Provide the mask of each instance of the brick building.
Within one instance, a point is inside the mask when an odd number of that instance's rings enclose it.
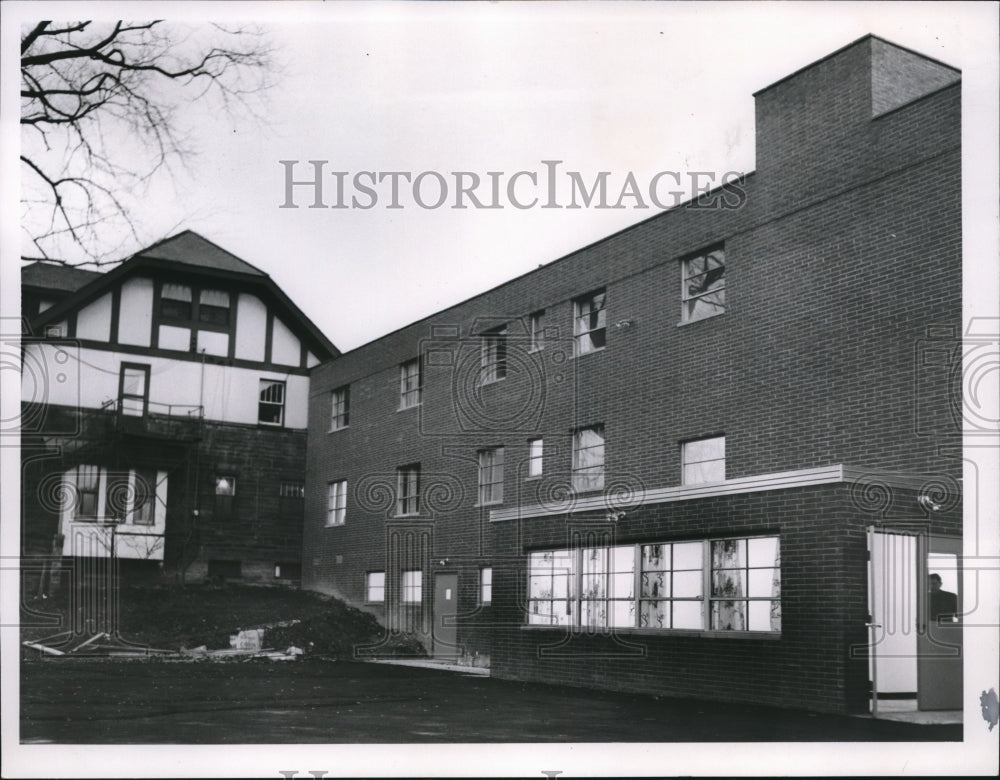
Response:
[[[35,262],[21,269],[24,322],[22,413],[22,545],[30,570],[71,561],[73,571],[102,570],[100,561],[116,560],[127,576],[195,580],[210,578],[289,584],[299,581],[309,368],[339,353],[265,273],[192,232],[185,231],[145,249],[106,273]]]
[[[951,708],[961,693],[960,632],[949,619],[930,619],[923,581],[934,570],[959,597],[961,510],[959,392],[952,369],[961,359],[960,75],[954,68],[869,35],[757,93],[757,169],[739,183],[653,217],[469,300],[328,361],[311,371],[302,585],[339,596],[378,615],[392,631],[417,630],[434,656],[489,656],[494,677],[847,712],[866,711],[872,693],[910,698],[925,708]]]

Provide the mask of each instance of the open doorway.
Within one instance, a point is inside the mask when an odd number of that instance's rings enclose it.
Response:
[[[870,528],[868,536],[869,558],[869,669],[872,688],[871,710],[874,715],[886,711],[957,710],[962,709],[961,564],[961,538],[902,533],[888,533]]]

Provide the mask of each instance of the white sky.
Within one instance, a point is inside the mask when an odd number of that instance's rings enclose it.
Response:
[[[267,124],[233,123],[207,102],[191,105],[183,112],[199,154],[190,165],[143,197],[136,212],[146,245],[179,228],[191,228],[269,273],[338,347],[345,351],[550,261],[654,213],[652,209],[598,210],[515,209],[505,200],[501,210],[443,208],[427,210],[406,199],[402,210],[387,209],[388,182],[378,188],[382,199],[374,209],[314,210],[305,187],[295,191],[299,210],[282,209],[284,172],[277,160],[301,160],[296,177],[309,175],[308,159],[328,160],[327,170],[439,172],[544,171],[541,160],[563,160],[562,170],[578,170],[586,182],[608,170],[612,203],[631,170],[642,187],[658,171],[742,172],[754,169],[753,92],[870,32],[970,72],[996,61],[995,8],[989,4],[831,3],[822,4],[578,3],[371,4],[259,3],[227,9],[227,18],[243,17],[270,24],[284,70],[266,105]],[[187,3],[165,7],[167,20],[220,18],[219,6]],[[147,19],[159,4],[138,4]],[[334,181],[327,176],[327,201]],[[110,17],[123,14],[116,3]]]
[[[0,292],[6,319],[18,306],[17,23],[42,18],[162,18],[179,21],[238,16],[271,24],[285,67],[283,80],[270,96],[268,128],[232,124],[196,103],[188,117],[201,153],[189,171],[147,197],[139,221],[150,243],[180,227],[191,228],[269,273],[340,349],[347,350],[568,253],[653,213],[639,210],[425,210],[411,204],[401,210],[284,210],[281,159],[329,160],[329,169],[389,171],[542,171],[541,160],[556,159],[588,179],[604,169],[619,183],[630,170],[642,181],[661,170],[749,171],[754,168],[753,92],[870,32],[963,69],[964,213],[967,315],[997,316],[997,3],[670,3],[446,4],[261,2],[248,5],[185,3],[47,4],[5,2],[2,6],[3,65]],[[996,739],[979,719],[978,692],[996,685],[996,648],[992,638],[973,647],[988,672],[967,678],[966,744],[925,746],[865,744],[849,746],[771,745],[712,746],[708,751],[677,746],[490,746],[488,754],[432,746],[402,750],[320,746],[268,749],[117,748],[113,751],[68,747],[20,748],[17,765],[38,776],[88,771],[106,775],[278,775],[280,769],[324,769],[333,774],[477,774],[501,771],[540,777],[542,769],[581,773],[804,773],[848,771],[867,773],[962,773],[995,762]],[[16,450],[1,448],[4,518],[18,518],[17,493],[6,477],[19,469]],[[991,529],[995,524],[996,486],[990,480],[974,513]],[[16,377],[5,383],[0,422],[17,418]],[[16,699],[4,697],[5,725],[16,726]],[[982,474],[996,474],[995,451],[982,465]],[[18,589],[4,587],[5,611]],[[17,332],[5,318],[2,333]],[[4,657],[16,665],[16,649]]]

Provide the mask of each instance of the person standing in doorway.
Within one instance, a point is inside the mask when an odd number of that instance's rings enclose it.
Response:
[[[933,623],[945,622],[943,623],[957,622],[958,605],[956,594],[943,590],[941,576],[932,572],[929,576],[929,618]]]

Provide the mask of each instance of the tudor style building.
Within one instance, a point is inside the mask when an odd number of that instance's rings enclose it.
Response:
[[[310,367],[339,353],[265,273],[189,230],[148,247],[105,274],[38,262],[22,268],[22,292],[24,317],[22,447],[22,536],[25,555],[81,563],[113,557],[128,576],[168,577],[194,581],[212,578],[295,584],[300,576],[304,456]]]
[[[961,603],[961,481],[959,395],[953,372],[961,353],[960,73],[943,63],[868,35],[757,93],[756,170],[739,185],[667,211],[483,294],[324,363],[312,371],[302,583],[371,610],[393,631],[420,630],[434,656],[489,656],[495,677],[844,712],[866,711],[873,693],[914,697],[922,708],[952,708],[961,695],[960,628],[929,619],[924,584],[928,571],[940,572]]]

